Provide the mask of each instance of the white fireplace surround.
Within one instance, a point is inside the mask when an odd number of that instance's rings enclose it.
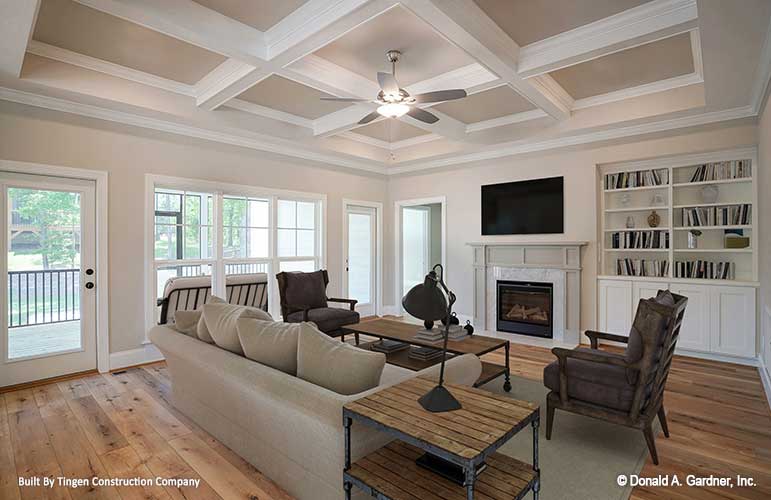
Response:
[[[486,331],[497,331],[497,281],[528,281],[553,284],[553,344],[578,344],[580,335],[581,248],[587,242],[562,242],[540,243],[470,243],[473,253],[474,289],[474,323],[483,326]],[[538,337],[506,333],[525,340]]]

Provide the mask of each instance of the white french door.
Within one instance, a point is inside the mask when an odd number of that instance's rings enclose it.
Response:
[[[345,243],[344,292],[346,297],[358,300],[356,310],[363,316],[369,316],[377,314],[378,275],[377,270],[378,251],[377,232],[377,208],[369,206],[345,205],[345,226],[344,231]]]
[[[4,279],[0,335],[0,387],[12,385],[95,369],[97,365],[96,342],[95,183],[90,181],[0,172],[0,205],[3,209],[0,221],[0,267]]]

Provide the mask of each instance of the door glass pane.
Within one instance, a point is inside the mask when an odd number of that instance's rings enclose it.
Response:
[[[366,304],[371,302],[372,258],[372,215],[357,213],[348,213],[348,297],[358,300],[360,304]]]
[[[8,188],[8,200],[11,216],[9,225],[7,302],[8,310],[8,358],[15,359],[81,349],[80,306],[81,197],[79,193],[16,188]]]
[[[429,243],[428,226],[428,210],[424,209],[404,208],[402,213],[403,227],[402,241],[403,249],[403,296],[413,287],[423,281],[428,269],[428,247]]]

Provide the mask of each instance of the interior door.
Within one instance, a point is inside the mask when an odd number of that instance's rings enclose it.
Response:
[[[4,279],[0,343],[0,387],[96,369],[95,216],[95,186],[93,181],[86,181],[0,172],[1,240],[2,248],[0,265]]]
[[[377,212],[375,208],[362,206],[348,205],[346,209],[346,256],[345,267],[346,275],[345,284],[347,297],[358,300],[356,310],[363,316],[371,316],[377,314],[377,256]]]
[[[409,290],[417,284],[422,283],[431,266],[430,257],[431,242],[430,237],[430,209],[425,206],[416,206],[412,207],[404,207],[402,211],[402,296],[406,295]]]

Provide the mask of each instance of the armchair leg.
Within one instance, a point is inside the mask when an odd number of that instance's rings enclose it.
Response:
[[[552,431],[555,413],[555,409],[549,401],[547,401],[547,422],[546,431],[545,435],[547,440],[550,440],[551,438]]]
[[[658,410],[658,417],[664,434],[666,438],[670,437],[665,411],[663,403]]]
[[[659,462],[656,448],[654,435],[652,429],[650,425],[647,425],[643,431],[651,457],[652,461],[654,465],[659,465]]]

